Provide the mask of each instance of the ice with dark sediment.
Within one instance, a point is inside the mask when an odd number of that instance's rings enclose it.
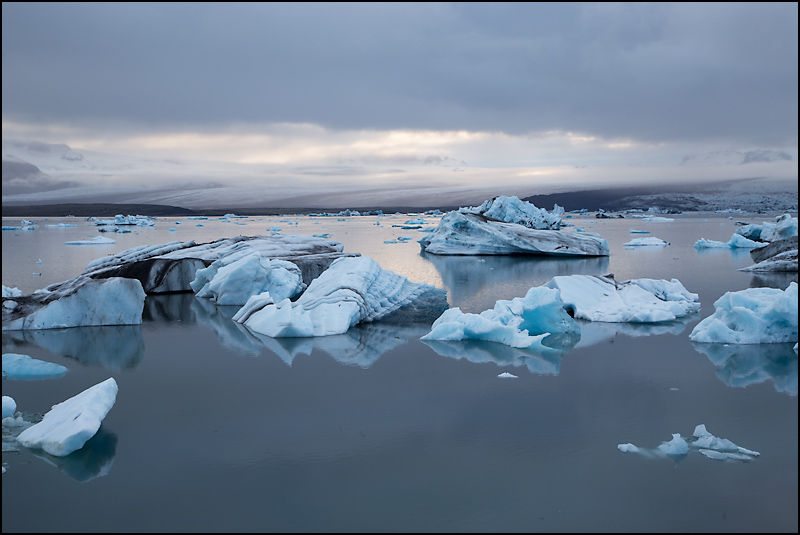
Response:
[[[750,254],[755,264],[751,266],[739,269],[739,271],[750,272],[798,272],[798,236],[793,236],[788,238],[773,241],[767,245],[751,250]]]

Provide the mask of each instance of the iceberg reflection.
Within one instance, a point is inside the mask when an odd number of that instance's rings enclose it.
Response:
[[[420,252],[421,256],[432,263],[439,273],[448,292],[451,307],[459,307],[465,312],[479,312],[493,307],[497,299],[509,299],[520,296],[524,296],[531,287],[543,285],[554,277],[578,274],[594,275],[604,273],[610,263],[607,256],[571,258],[524,255],[498,256],[444,256]]]
[[[558,375],[560,371],[560,365],[564,354],[578,342],[580,336],[564,334],[545,338],[544,342],[556,347],[551,350],[538,350],[523,348],[516,348],[500,343],[472,339],[457,341],[421,340],[439,355],[459,360],[463,358],[473,363],[485,363],[492,362],[500,366],[527,367],[530,372],[541,375]]]
[[[33,455],[56,467],[63,473],[75,480],[81,482],[85,482],[108,474],[115,459],[116,446],[118,440],[115,434],[105,431],[101,427],[95,435],[85,443],[82,448],[64,457],[53,456],[41,450],[35,449],[27,450]]]
[[[685,330],[688,324],[699,317],[699,313],[695,313],[688,316],[684,316],[670,322],[654,323],[624,323],[594,322],[583,320],[577,320],[580,326],[581,332],[580,340],[574,348],[585,348],[599,343],[612,341],[618,335],[624,335],[632,337],[637,337],[666,334],[679,335]]]
[[[56,354],[73,359],[90,366],[97,366],[114,371],[136,368],[141,362],[145,351],[141,325],[118,325],[116,326],[96,326],[55,329],[8,331],[3,333],[3,346],[14,344],[32,344]]]
[[[720,380],[730,387],[741,388],[771,380],[776,390],[796,397],[798,393],[798,354],[793,350],[794,343],[766,344],[731,344],[697,343],[692,342],[694,349],[708,358],[718,369],[716,373]]]

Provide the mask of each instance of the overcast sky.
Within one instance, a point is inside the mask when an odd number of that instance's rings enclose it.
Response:
[[[290,3],[52,4],[2,3],[2,91],[3,139],[32,139],[100,151],[301,167],[383,165],[389,169],[446,160],[480,169],[515,168],[533,170],[550,166],[676,166],[686,154],[726,150],[778,150],[797,160],[798,74],[798,3],[558,4],[523,3],[305,4]]]

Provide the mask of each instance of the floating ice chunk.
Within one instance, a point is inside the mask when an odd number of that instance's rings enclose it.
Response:
[[[684,455],[688,453],[689,449],[687,441],[681,437],[680,433],[672,434],[673,439],[658,446],[658,450],[667,455]]]
[[[636,238],[622,245],[626,246],[666,246],[670,244],[670,243],[664,240],[654,237],[648,237],[644,238]]]
[[[507,372],[503,372],[496,377],[501,378],[518,378],[518,376],[512,374]]]
[[[614,280],[612,276],[569,275],[555,277],[544,286],[558,288],[565,308],[576,318],[592,321],[612,322],[651,323],[670,321],[697,311],[700,307],[698,295],[688,292],[678,280],[634,279],[620,283]]]
[[[2,418],[13,417],[16,411],[16,402],[12,397],[3,395],[2,398]]]
[[[618,449],[623,452],[627,453],[628,452],[639,452],[639,448],[633,444],[629,443],[625,443],[627,444],[618,444]]]
[[[244,305],[251,296],[265,292],[269,292],[273,299],[278,302],[296,297],[306,286],[302,281],[301,269],[289,261],[267,259],[254,251],[245,249],[235,254],[224,257],[212,263],[209,267],[197,271],[196,277],[190,284],[191,288],[196,291],[197,298],[210,298],[220,305]]]
[[[52,455],[62,457],[82,448],[87,441],[96,434],[103,420],[115,403],[118,390],[118,386],[114,378],[110,378],[54,406],[44,416],[41,422],[26,429],[16,439],[25,447],[41,449]]]
[[[792,237],[798,235],[798,219],[788,214],[784,214],[780,216],[777,216],[775,222],[765,222],[760,225],[754,224],[742,226],[736,230],[736,233],[750,239],[765,242],[772,242]]]
[[[647,230],[641,230],[629,229],[630,234],[631,233],[644,234],[648,234],[651,232]]]
[[[101,236],[97,236],[92,240],[86,240],[68,241],[64,244],[73,245],[97,245],[114,244],[115,240]]]
[[[6,353],[2,355],[2,375],[4,379],[17,380],[31,380],[50,379],[62,377],[69,369],[61,365],[32,358],[27,355],[12,353]]]
[[[59,284],[50,286],[33,294],[16,298],[21,305],[10,311],[2,308],[2,330],[48,329],[96,325],[130,325],[141,324],[146,295],[139,280],[116,277],[94,280],[86,276],[81,276]]]
[[[447,310],[433,323],[431,331],[420,339],[454,341],[468,339],[484,340],[501,343],[518,348],[529,348],[535,345],[542,346],[541,340],[551,333],[580,333],[580,327],[565,311],[559,290],[545,287],[534,287],[529,290],[524,298],[497,301],[494,308],[484,311],[479,314],[462,313],[458,307]]]
[[[641,221],[646,222],[670,222],[674,221],[674,218],[669,218],[658,216],[646,216],[641,218]]]
[[[713,240],[709,240],[704,238],[700,238],[694,243],[694,248],[698,249],[711,248],[721,248],[730,249],[729,243],[720,241]]]
[[[542,230],[529,228],[520,224],[497,221],[480,214],[453,211],[447,213],[440,221],[435,230],[418,240],[424,252],[440,255],[495,255],[528,254],[564,256],[608,256],[609,250],[607,241],[597,234],[589,233],[563,232],[559,230]]]
[[[724,242],[700,238],[694,245],[695,249],[710,248],[750,248],[750,249],[762,247],[765,244],[751,240],[735,232],[731,237],[728,242]]]
[[[796,342],[798,338],[798,286],[796,282],[791,282],[786,290],[771,288],[751,288],[735,292],[727,292],[714,303],[715,313],[697,324],[690,335],[692,342],[707,343],[751,344]]]
[[[276,304],[268,304],[261,309],[249,311],[243,324],[257,333],[273,337],[324,336],[344,333],[352,326],[361,322],[371,322],[391,317],[399,320],[422,321],[439,314],[447,308],[446,291],[427,284],[409,282],[407,278],[390,271],[382,269],[376,261],[367,257],[344,257],[336,260],[318,277],[314,279],[302,295],[294,303],[286,299]]]

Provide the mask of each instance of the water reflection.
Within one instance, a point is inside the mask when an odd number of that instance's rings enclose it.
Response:
[[[699,312],[669,322],[653,323],[620,323],[594,322],[583,320],[575,320],[580,324],[581,338],[575,348],[585,348],[599,343],[613,341],[617,335],[624,335],[632,337],[637,337],[666,334],[679,335],[684,331],[689,323],[699,318]]]
[[[295,357],[301,354],[310,355],[313,350],[320,350],[326,353],[342,364],[368,368],[385,353],[427,333],[430,329],[429,324],[409,324],[405,325],[377,323],[360,324],[350,328],[346,333],[338,335],[308,338],[273,338],[250,331],[244,326],[234,323],[283,360],[287,365],[291,365]]]
[[[775,288],[785,290],[790,284],[792,282],[798,283],[798,271],[792,272],[766,272],[754,273],[750,282],[750,288]]]
[[[798,354],[793,350],[794,343],[778,344],[713,344],[692,342],[694,349],[708,358],[718,368],[716,376],[728,386],[741,388],[771,380],[776,390],[796,397],[798,393]]]
[[[85,443],[82,448],[64,457],[53,456],[41,450],[29,449],[30,453],[57,468],[63,473],[75,480],[81,482],[85,482],[108,474],[115,459],[116,446],[118,440],[115,434],[105,431],[101,427],[95,435]]]
[[[544,256],[522,255],[494,256],[456,256],[436,255],[420,252],[421,256],[432,263],[439,272],[446,288],[451,306],[461,308],[463,312],[479,312],[492,308],[498,299],[508,299],[524,296],[531,287],[542,285],[556,276],[563,276],[577,274],[594,275],[606,273],[609,263],[609,257],[557,258]]]
[[[37,330],[7,331],[3,333],[3,348],[29,345],[31,344],[45,349],[55,354],[74,359],[86,365],[97,366],[113,371],[136,368],[142,361],[145,349],[140,325],[123,325],[119,326],[100,326]]]
[[[561,335],[557,338],[549,337],[543,341],[555,346],[552,350],[545,351],[520,348],[516,348],[503,344],[480,340],[445,341],[431,340],[422,340],[439,355],[459,360],[463,358],[473,363],[486,363],[491,362],[501,366],[526,366],[531,373],[543,375],[558,375],[560,371],[560,365],[564,354],[578,342],[579,336]]]

